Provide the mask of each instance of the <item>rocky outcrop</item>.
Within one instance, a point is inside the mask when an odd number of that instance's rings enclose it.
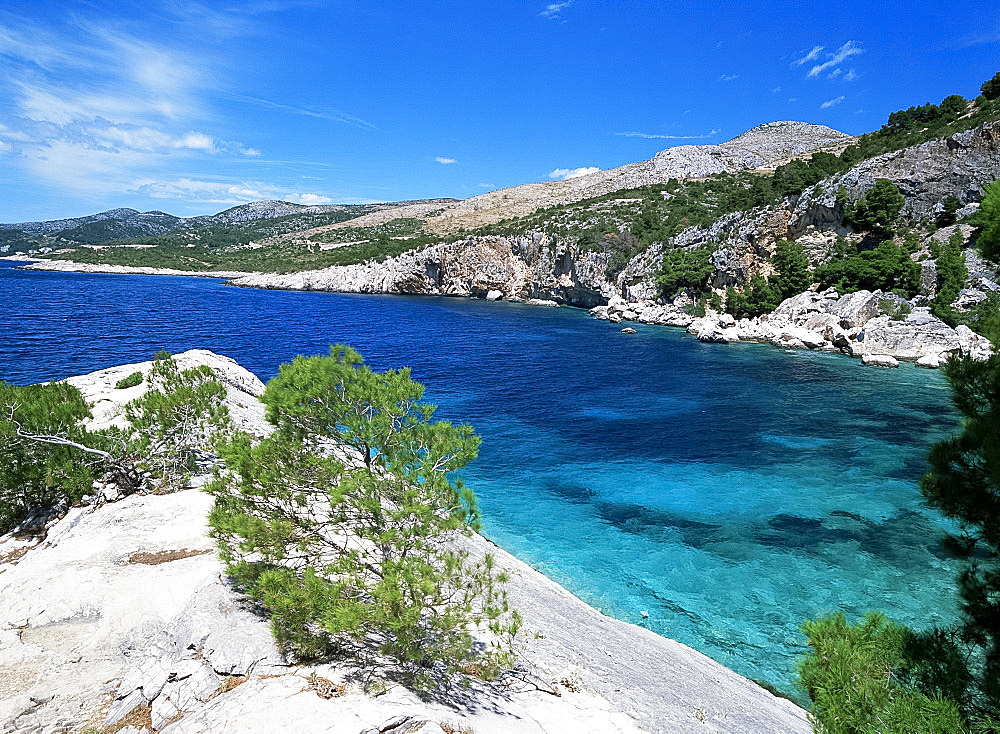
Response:
[[[322,270],[285,274],[251,274],[233,279],[231,284],[246,287],[343,292],[425,294],[515,300],[539,299],[587,307],[604,301],[617,292],[605,275],[608,259],[606,253],[583,253],[562,244],[545,234],[536,233],[530,236],[512,237],[476,237],[450,244],[437,245],[377,262],[332,267]]]
[[[810,732],[805,712],[688,647],[643,629],[602,615],[541,574],[476,535],[462,542],[471,554],[494,553],[499,568],[509,573],[511,602],[523,612],[528,629],[517,668],[495,684],[469,678],[466,683],[422,697],[393,681],[383,669],[342,661],[293,665],[274,645],[267,620],[227,582],[206,530],[211,497],[192,488],[162,495],[135,495],[106,504],[76,507],[27,540],[25,534],[0,536],[0,730],[15,732],[61,732],[111,727],[120,731],[165,733],[315,731],[355,734],[368,731],[436,733],[471,729],[480,734],[695,732]],[[201,351],[177,355],[182,364],[209,364],[224,379],[238,426],[259,433],[266,429],[257,380],[229,359]],[[94,413],[100,423],[114,420],[118,399],[109,386],[123,375],[149,368],[139,363],[71,379],[89,397],[100,401]]]
[[[702,342],[723,343],[742,341],[763,342],[786,348],[804,348],[843,353],[863,358],[863,364],[886,366],[897,360],[919,362],[921,367],[938,367],[951,356],[962,355],[985,360],[992,352],[990,341],[963,325],[954,329],[932,315],[927,307],[910,308],[908,303],[894,294],[861,291],[841,296],[831,289],[821,292],[808,291],[785,300],[774,312],[757,318],[736,320],[729,314],[715,314],[696,318],[677,306],[652,303],[631,303],[616,298],[607,305],[590,309],[593,316],[616,323],[630,321],[684,327]],[[882,313],[887,307],[896,317]]]

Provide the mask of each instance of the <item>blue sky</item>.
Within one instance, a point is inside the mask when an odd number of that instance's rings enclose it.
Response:
[[[368,202],[444,196],[465,198],[487,190],[643,160],[674,144],[721,142],[765,121],[792,119],[825,124],[853,134],[879,127],[891,111],[958,93],[970,98],[1000,67],[1000,5],[996,1],[934,2],[613,2],[596,0],[463,2],[450,0],[420,2],[253,0],[214,3],[188,0],[97,1],[4,0],[0,8],[0,222],[82,215],[118,206],[195,216],[264,197],[311,203]]]

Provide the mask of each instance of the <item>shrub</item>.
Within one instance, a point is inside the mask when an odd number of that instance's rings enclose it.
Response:
[[[981,94],[989,101],[1000,99],[1000,71],[989,80],[983,83],[981,87]]]
[[[143,381],[143,376],[141,372],[133,372],[116,383],[116,389],[123,390],[121,389],[126,389],[140,385]]]
[[[928,696],[915,686],[901,683],[898,676],[907,663],[904,651],[911,632],[874,611],[869,613],[861,622],[850,626],[841,612],[804,623],[802,629],[812,650],[799,661],[799,678],[814,704],[812,712],[818,731],[830,734],[854,734],[858,732],[962,732],[964,723],[957,704],[938,695]]]
[[[477,456],[480,440],[470,426],[431,421],[434,407],[422,402],[423,387],[411,379],[408,369],[374,373],[350,347],[335,346],[328,357],[300,357],[282,367],[262,397],[276,432],[256,445],[249,436],[237,434],[222,450],[229,468],[208,489],[216,498],[209,522],[230,574],[270,611],[275,638],[295,655],[319,656],[335,648],[362,653],[370,641],[399,662],[418,687],[430,686],[434,667],[453,672],[475,660],[484,671],[506,663],[506,651],[499,643],[488,655],[477,654],[470,629],[487,622],[499,640],[516,634],[520,617],[508,607],[503,585],[507,578],[496,570],[492,555],[475,561],[458,541],[478,527],[479,515],[474,494],[453,474]]]
[[[898,188],[888,179],[882,178],[876,180],[875,184],[859,201],[850,215],[850,224],[861,232],[870,233],[878,239],[883,240],[891,238],[893,233],[893,226],[904,206],[905,200]]]
[[[993,182],[986,187],[980,208],[976,215],[975,222],[977,229],[974,236],[977,247],[984,257],[994,262],[1000,262],[1000,179]]]
[[[87,441],[90,435],[81,426],[82,421],[90,417],[90,411],[79,390],[64,383],[53,383],[20,387],[0,382],[0,494],[0,534],[5,533],[28,516],[33,510],[64,506],[77,500],[91,490],[95,475],[87,456],[69,443]],[[63,439],[60,443],[51,442],[50,438]]]
[[[859,252],[855,246],[842,241],[838,244],[833,258],[827,263],[817,268],[814,275],[823,287],[833,287],[843,294],[860,290],[878,290],[899,292],[909,298],[919,293],[921,267],[911,259],[906,248],[898,246],[890,240],[882,242],[873,250]]]
[[[710,261],[711,251],[702,248],[689,250],[678,248],[667,251],[662,261],[660,272],[657,277],[657,283],[661,292],[665,297],[669,297],[684,289],[688,289],[697,294],[705,293],[708,288],[708,280],[714,272],[714,267]]]
[[[935,248],[938,291],[931,304],[933,314],[954,326],[957,322],[957,314],[951,306],[964,286],[968,275],[968,271],[963,252],[964,241],[960,232],[956,231],[947,242]]]

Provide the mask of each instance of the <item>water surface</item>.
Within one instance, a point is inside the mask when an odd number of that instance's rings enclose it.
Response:
[[[796,628],[806,618],[838,608],[853,617],[872,607],[918,627],[955,617],[954,564],[940,551],[941,520],[921,503],[916,481],[925,470],[926,449],[957,425],[942,376],[905,365],[893,371],[866,368],[842,356],[784,351],[761,345],[704,345],[680,330],[639,325],[633,337],[580,311],[446,298],[346,295],[237,289],[201,278],[26,272],[0,262],[0,379],[23,384],[150,358],[156,351],[207,348],[232,357],[266,380],[294,355],[324,353],[332,343],[351,343],[377,370],[408,364],[439,408],[438,417],[472,423],[485,439],[480,457],[466,472],[486,515],[486,535],[605,612],[689,644],[743,674],[789,688],[805,640]]]

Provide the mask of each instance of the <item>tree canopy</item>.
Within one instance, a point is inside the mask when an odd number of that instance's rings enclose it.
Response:
[[[980,208],[976,215],[976,221],[977,229],[974,237],[977,246],[984,257],[994,262],[1000,262],[1000,179],[986,186]]]
[[[472,557],[460,540],[478,527],[479,514],[474,494],[453,474],[477,456],[480,440],[470,426],[432,420],[434,406],[422,402],[423,386],[411,379],[408,368],[376,373],[350,348],[339,344],[325,357],[300,357],[281,367],[262,398],[275,431],[259,443],[239,434],[221,450],[229,468],[208,488],[217,498],[209,522],[231,575],[268,608],[277,640],[298,656],[318,656],[337,649],[363,653],[365,641],[376,640],[382,652],[396,659],[417,685],[428,685],[436,668],[451,671],[472,665],[488,671],[507,659],[501,642],[489,655],[476,653],[471,628],[486,623],[499,641],[516,633],[520,617],[507,606],[503,574],[496,571],[492,556]]]

